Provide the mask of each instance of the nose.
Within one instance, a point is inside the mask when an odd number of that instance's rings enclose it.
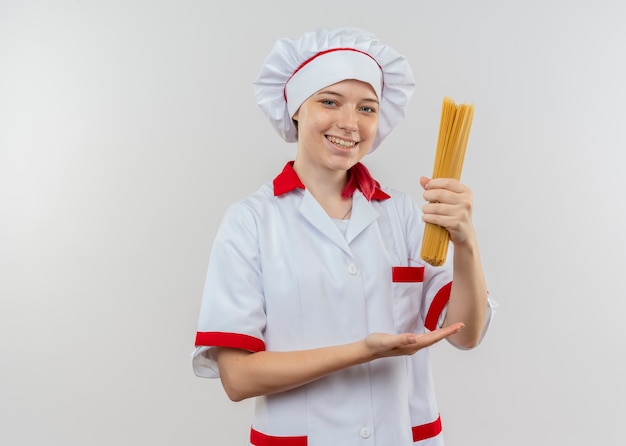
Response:
[[[356,132],[358,128],[358,121],[356,112],[352,110],[343,110],[341,114],[337,124],[340,129],[346,132],[351,133]]]

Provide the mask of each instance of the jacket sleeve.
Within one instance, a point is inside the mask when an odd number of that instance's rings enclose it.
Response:
[[[422,219],[422,213],[415,201],[405,194],[401,194],[402,202],[399,206],[402,210],[400,214],[404,214],[406,224],[405,229],[410,264],[424,266],[424,279],[421,314],[425,328],[431,331],[441,327],[445,318],[453,280],[452,267],[454,252],[454,246],[450,243],[445,264],[439,267],[434,267],[422,260],[420,256],[425,224]],[[483,338],[492,320],[498,304],[488,295],[488,307],[481,339]]]
[[[231,205],[221,223],[212,246],[202,299],[195,343],[195,350],[192,355],[193,372],[199,377],[218,378],[219,374],[216,359],[216,347],[238,348],[250,351],[261,351],[266,348],[263,336],[266,320],[256,221],[255,215],[250,207],[242,202]]]

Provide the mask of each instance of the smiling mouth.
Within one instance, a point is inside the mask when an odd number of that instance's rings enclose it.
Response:
[[[357,143],[358,142],[345,140],[332,136],[327,136],[326,138],[331,142],[334,144],[341,146],[341,147],[350,148],[354,147]]]

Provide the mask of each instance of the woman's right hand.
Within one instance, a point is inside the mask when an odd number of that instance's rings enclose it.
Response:
[[[429,347],[443,339],[449,336],[457,333],[464,327],[463,323],[459,322],[444,328],[438,329],[434,331],[421,334],[406,333],[396,335],[381,333],[373,333],[364,338],[363,343],[372,359],[395,356],[411,355],[424,348]]]

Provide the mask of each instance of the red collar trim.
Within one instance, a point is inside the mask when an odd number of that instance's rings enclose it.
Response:
[[[284,167],[281,173],[273,179],[274,196],[279,196],[298,188],[302,189],[306,189],[293,168],[294,161],[289,161]],[[374,200],[381,201],[390,198],[390,195],[382,191],[377,185],[371,198]]]
[[[274,196],[278,196],[284,194],[293,190],[297,188],[305,189],[304,185],[299,178],[297,174],[293,168],[293,161],[289,161],[285,166],[280,174],[273,180],[274,192]]]
[[[388,194],[382,191],[380,188],[376,187],[376,188],[373,195],[371,199],[379,201],[383,201],[392,197]]]

